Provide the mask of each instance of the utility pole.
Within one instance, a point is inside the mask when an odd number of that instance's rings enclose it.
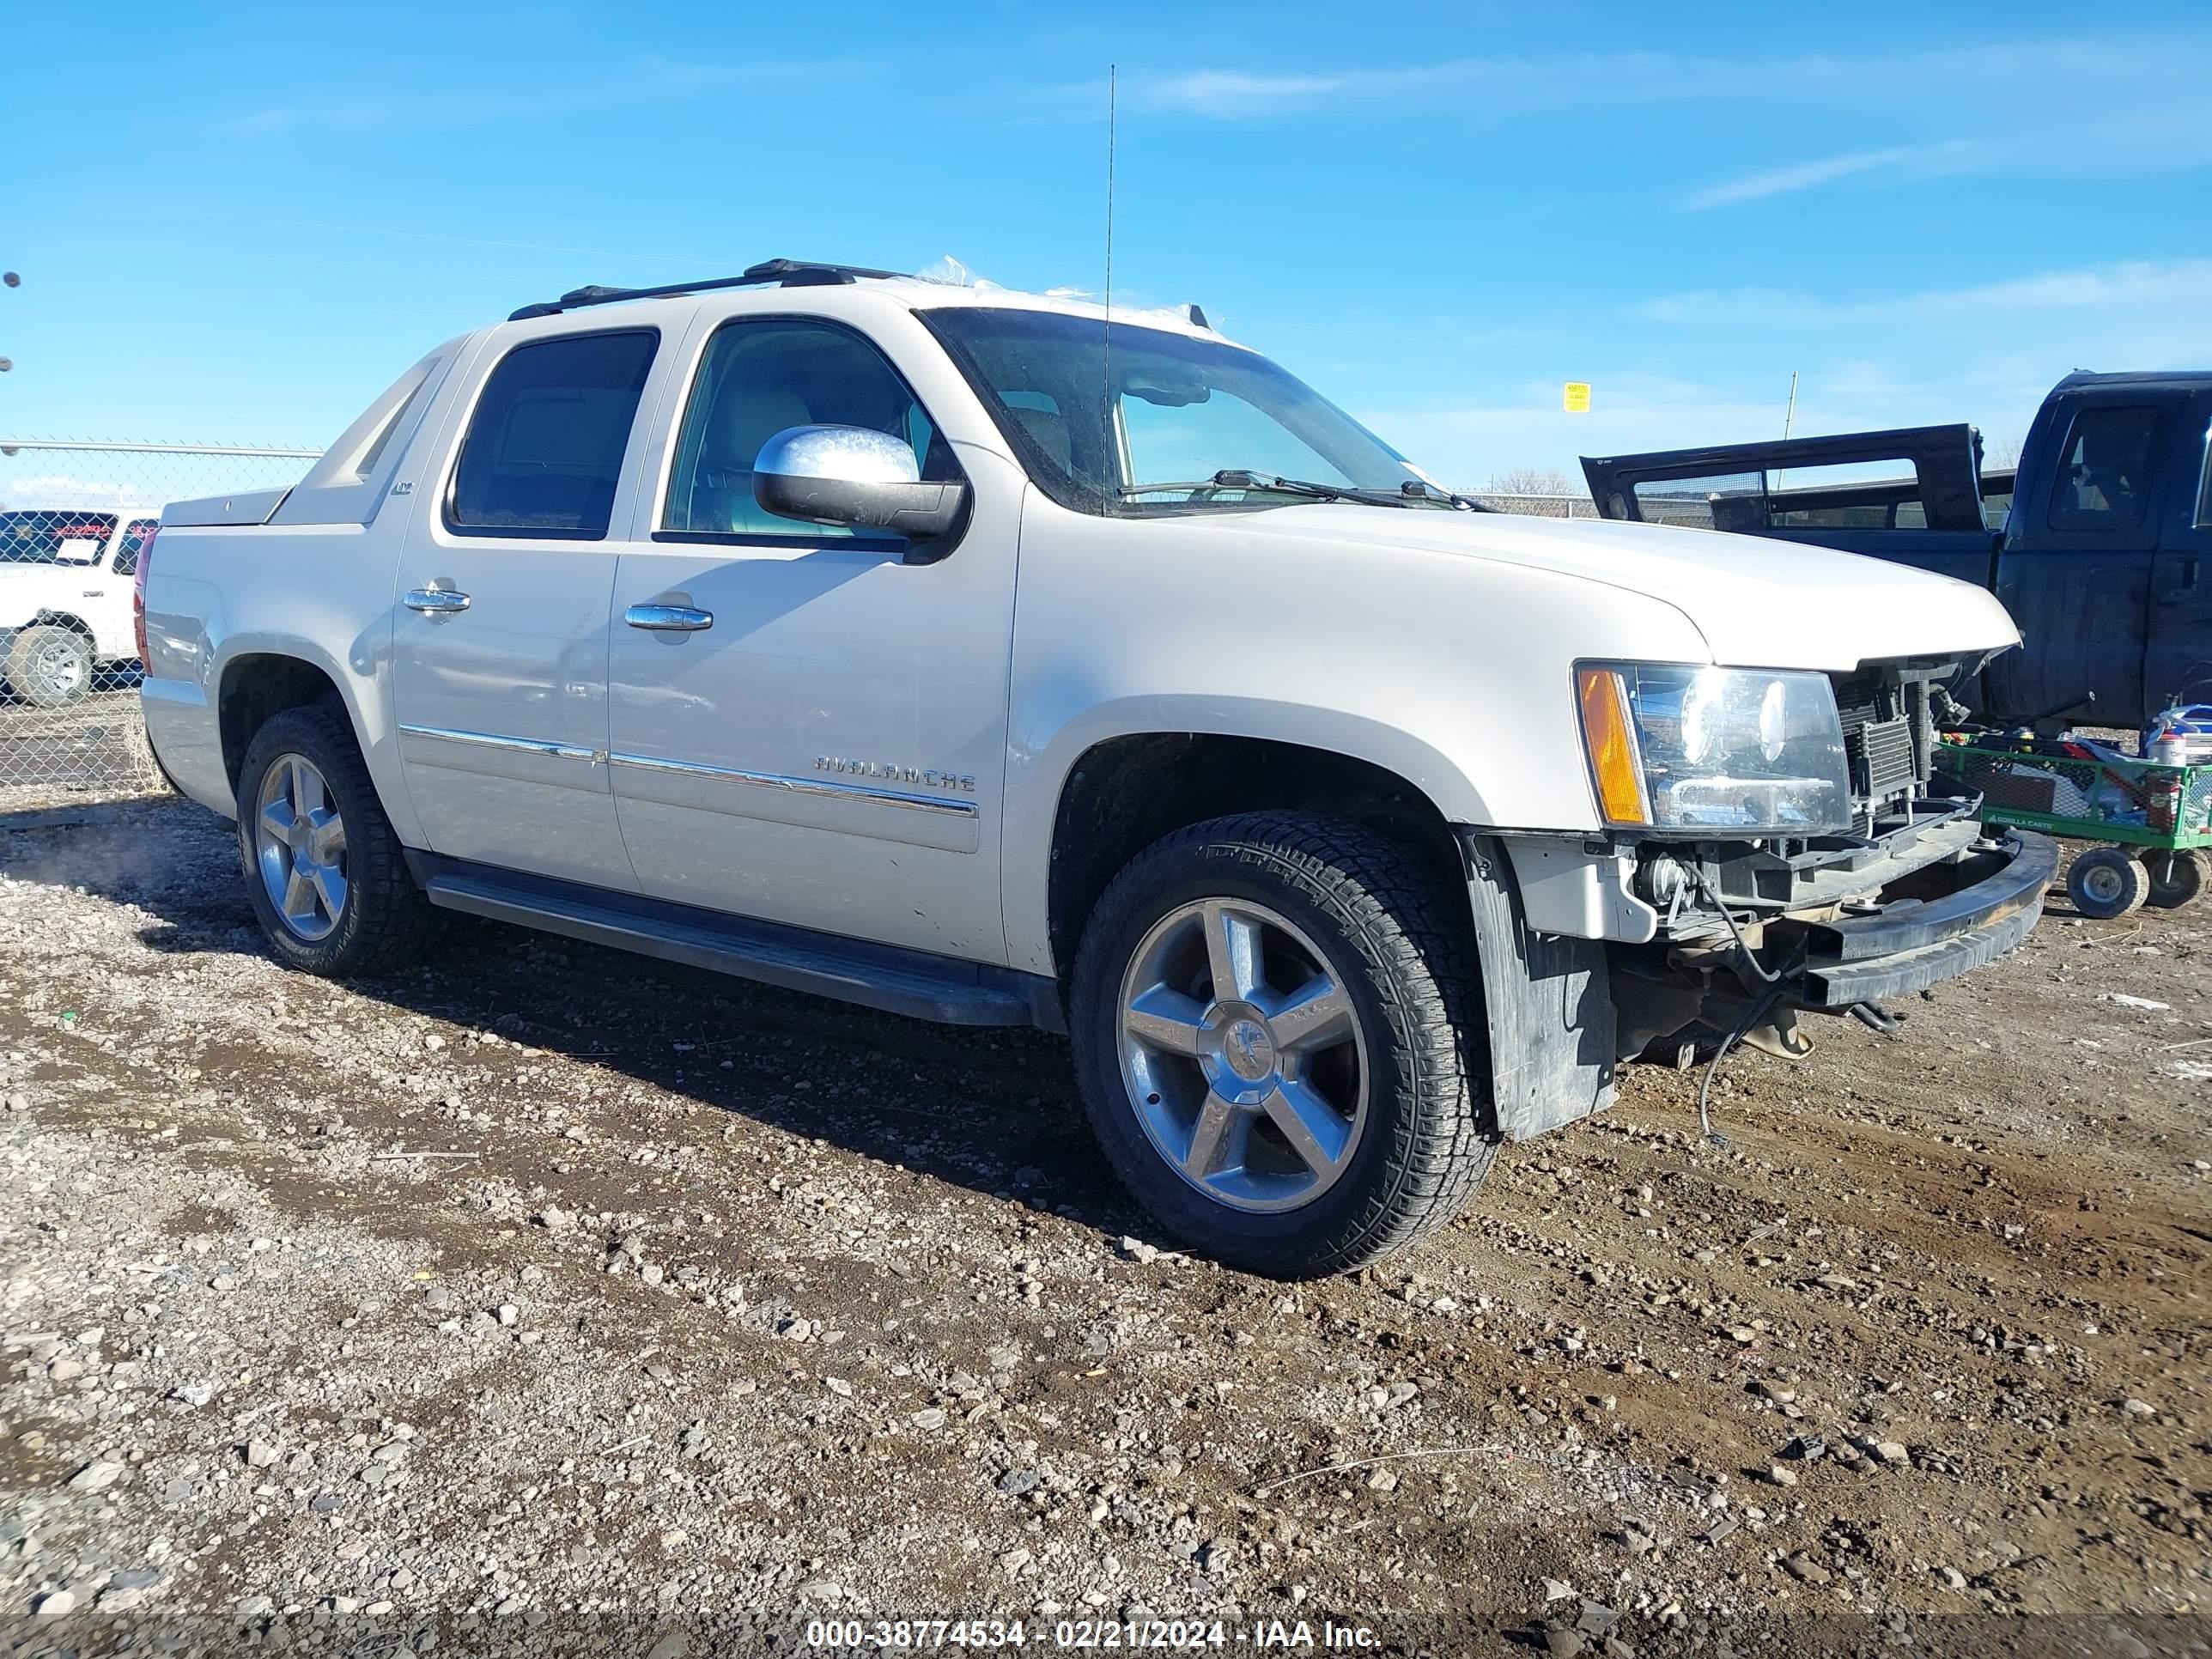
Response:
[[[0,272],[0,283],[11,290],[21,286],[21,279],[19,274],[12,270]],[[12,360],[5,356],[0,356],[0,373],[6,373],[13,368]]]

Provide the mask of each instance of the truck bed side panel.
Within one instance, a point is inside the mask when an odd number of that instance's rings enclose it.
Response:
[[[390,707],[383,689],[391,634],[397,540],[359,524],[289,527],[164,527],[149,566],[146,597],[149,657],[142,697],[149,737],[165,769],[188,796],[227,816],[234,815],[234,787],[222,754],[219,710],[225,674],[251,656],[273,655],[311,664],[331,679],[345,704],[382,801],[403,842],[422,844],[387,738]]]

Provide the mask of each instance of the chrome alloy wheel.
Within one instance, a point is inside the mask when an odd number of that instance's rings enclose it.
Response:
[[[52,638],[39,645],[31,659],[28,671],[44,697],[52,702],[70,702],[86,690],[89,674],[83,650],[68,638]]]
[[[1182,905],[1161,919],[1142,939],[1122,980],[1119,1024],[1121,1070],[1131,1104],[1154,1148],[1182,1177],[1212,1200],[1237,1210],[1267,1212],[1294,1209],[1318,1199],[1344,1173],[1358,1147],[1367,1114],[1370,1072],[1364,1040],[1352,999],[1310,939],[1277,913],[1249,901],[1208,898]]]
[[[337,927],[347,899],[345,827],[322,773],[307,758],[293,752],[277,757],[263,775],[253,830],[257,861],[267,895],[288,930],[302,941],[315,942],[325,938]]]

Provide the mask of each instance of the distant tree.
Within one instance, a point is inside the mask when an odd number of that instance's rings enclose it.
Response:
[[[1984,471],[2000,471],[2015,470],[2019,465],[2024,441],[2018,436],[1993,441],[1984,438],[1982,465]]]
[[[1582,483],[1555,469],[1521,467],[1492,475],[1487,493],[1511,495],[1556,495],[1581,496],[1587,493]]]

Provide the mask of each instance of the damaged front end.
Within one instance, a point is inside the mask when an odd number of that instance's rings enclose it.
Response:
[[[1979,824],[1980,798],[1944,775],[1938,720],[1957,717],[1944,685],[1962,666],[1955,662],[1900,662],[1833,678],[1850,783],[1850,834],[1646,842],[1637,847],[1626,890],[1651,908],[1656,923],[1648,942],[1614,944],[1610,952],[1619,1057],[1679,1060],[1738,1042],[1792,1058],[1810,1050],[1798,1016],[1806,1012],[1854,1015],[1880,1030],[1895,1025],[1881,1004],[1970,970],[2013,949],[2036,924],[2057,853],[2046,836]]]
[[[1811,1051],[1803,1015],[1849,1015],[1884,1031],[1898,1024],[1883,1003],[1968,971],[2013,949],[2037,923],[2058,855],[2048,837],[1979,823],[1980,798],[1945,775],[1938,724],[1960,717],[1945,687],[1980,663],[1911,660],[1875,665],[1832,679],[1835,708],[1824,751],[1834,763],[1819,826],[1736,834],[1660,824],[1577,836],[1468,829],[1461,832],[1486,1004],[1492,1093],[1499,1133],[1514,1140],[1542,1133],[1608,1103],[1616,1066],[1637,1059],[1681,1065],[1722,1057],[1741,1043],[1792,1059]],[[1634,737],[1663,745],[1675,735],[1642,709]],[[1668,781],[1649,766],[1647,748],[1635,753],[1654,799]],[[1680,726],[1692,718],[1679,699],[1668,711]]]

